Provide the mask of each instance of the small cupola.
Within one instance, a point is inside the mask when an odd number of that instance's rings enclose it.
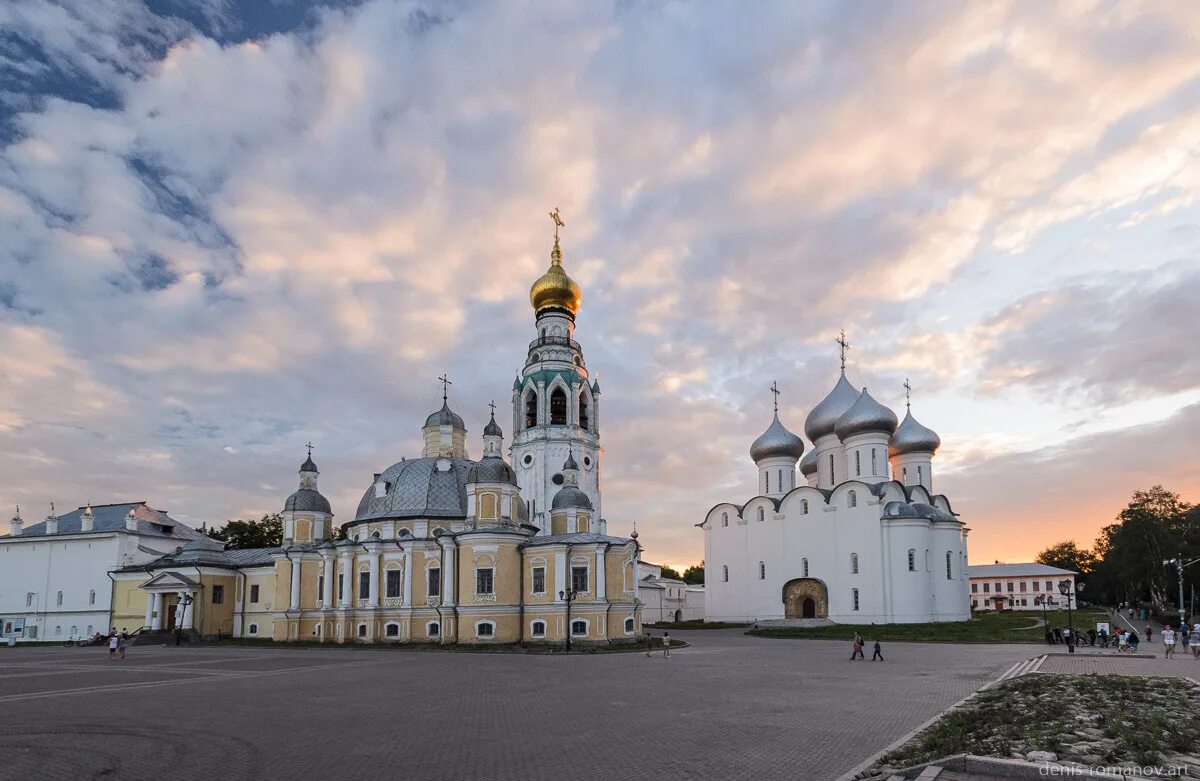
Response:
[[[10,536],[21,536],[23,529],[23,518],[22,520],[19,504],[15,510],[14,516],[10,519]]]

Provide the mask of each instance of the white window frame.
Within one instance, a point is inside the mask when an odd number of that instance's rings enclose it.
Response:
[[[531,564],[530,578],[531,588],[531,594],[536,595],[546,595],[547,571],[547,564],[540,560],[535,563]],[[536,585],[537,578],[536,576],[539,569],[541,570],[542,590],[537,590]]]
[[[636,628],[636,623],[635,616],[631,615],[625,617],[623,621],[624,635],[634,635]]]
[[[568,628],[572,637],[586,637],[590,635],[590,619],[582,617],[573,617]],[[574,631],[575,624],[580,623],[581,621],[584,625],[585,631],[582,633],[578,633]]]
[[[859,555],[855,552],[850,553],[850,574],[856,575],[860,573]]]
[[[530,621],[529,628],[530,638],[541,639],[546,637],[547,623],[544,619],[537,618]],[[542,625],[542,629],[540,633],[535,629],[535,625],[540,624]]]
[[[400,640],[400,624],[394,621],[390,621],[385,624],[383,633],[384,639],[391,639]],[[395,635],[390,635],[388,631],[390,627],[395,627]]]
[[[253,636],[258,636],[258,623],[251,623],[248,627],[248,635]]]
[[[441,638],[440,629],[440,622],[437,620],[431,620],[426,623],[425,630],[425,637],[430,638],[434,637]]]
[[[852,596],[852,611],[857,613],[860,609],[860,598],[859,589],[854,588],[851,590]]]
[[[357,624],[356,631],[356,637],[359,638],[365,639],[369,636],[369,632],[368,623],[362,622]]]
[[[483,619],[475,622],[475,639],[480,640],[494,640],[496,636],[496,626],[495,621],[488,619]],[[481,627],[486,624],[491,628],[491,633],[487,635],[482,635],[480,632]]]

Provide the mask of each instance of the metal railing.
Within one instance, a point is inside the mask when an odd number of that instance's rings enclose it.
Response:
[[[566,337],[552,336],[546,336],[533,340],[529,345],[529,349],[532,350],[540,347],[551,346],[566,346],[578,351],[581,351],[581,346],[573,340]]]

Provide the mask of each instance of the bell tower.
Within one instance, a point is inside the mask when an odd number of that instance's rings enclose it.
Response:
[[[559,232],[564,225],[557,208],[550,214],[555,226],[554,241],[549,269],[531,286],[530,301],[535,313],[535,339],[529,344],[526,361],[513,384],[513,431],[512,460],[522,495],[530,509],[530,522],[541,528],[540,534],[550,534],[550,504],[567,479],[562,467],[574,452],[578,460],[578,488],[586,493],[594,510],[593,532],[605,533],[601,510],[600,474],[602,449],[599,442],[599,384],[589,378],[581,347],[573,338],[582,295],[579,285],[567,275],[563,266]]]

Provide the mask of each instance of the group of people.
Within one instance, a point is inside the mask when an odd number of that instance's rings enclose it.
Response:
[[[128,642],[130,637],[127,631],[123,629],[118,633],[116,627],[113,627],[108,637],[107,642],[109,653],[107,658],[126,658]],[[97,633],[97,639],[101,635]]]
[[[1165,624],[1161,632],[1164,649],[1164,658],[1171,658],[1174,654],[1177,645],[1182,646],[1191,651],[1194,658],[1200,659],[1200,622],[1191,627],[1184,623],[1180,625],[1178,630],[1173,629],[1171,625]]]
[[[865,642],[857,631],[854,637],[852,654],[849,660],[865,660],[864,652]],[[881,644],[877,638],[873,644],[873,654],[872,661],[884,661],[881,650]]]

